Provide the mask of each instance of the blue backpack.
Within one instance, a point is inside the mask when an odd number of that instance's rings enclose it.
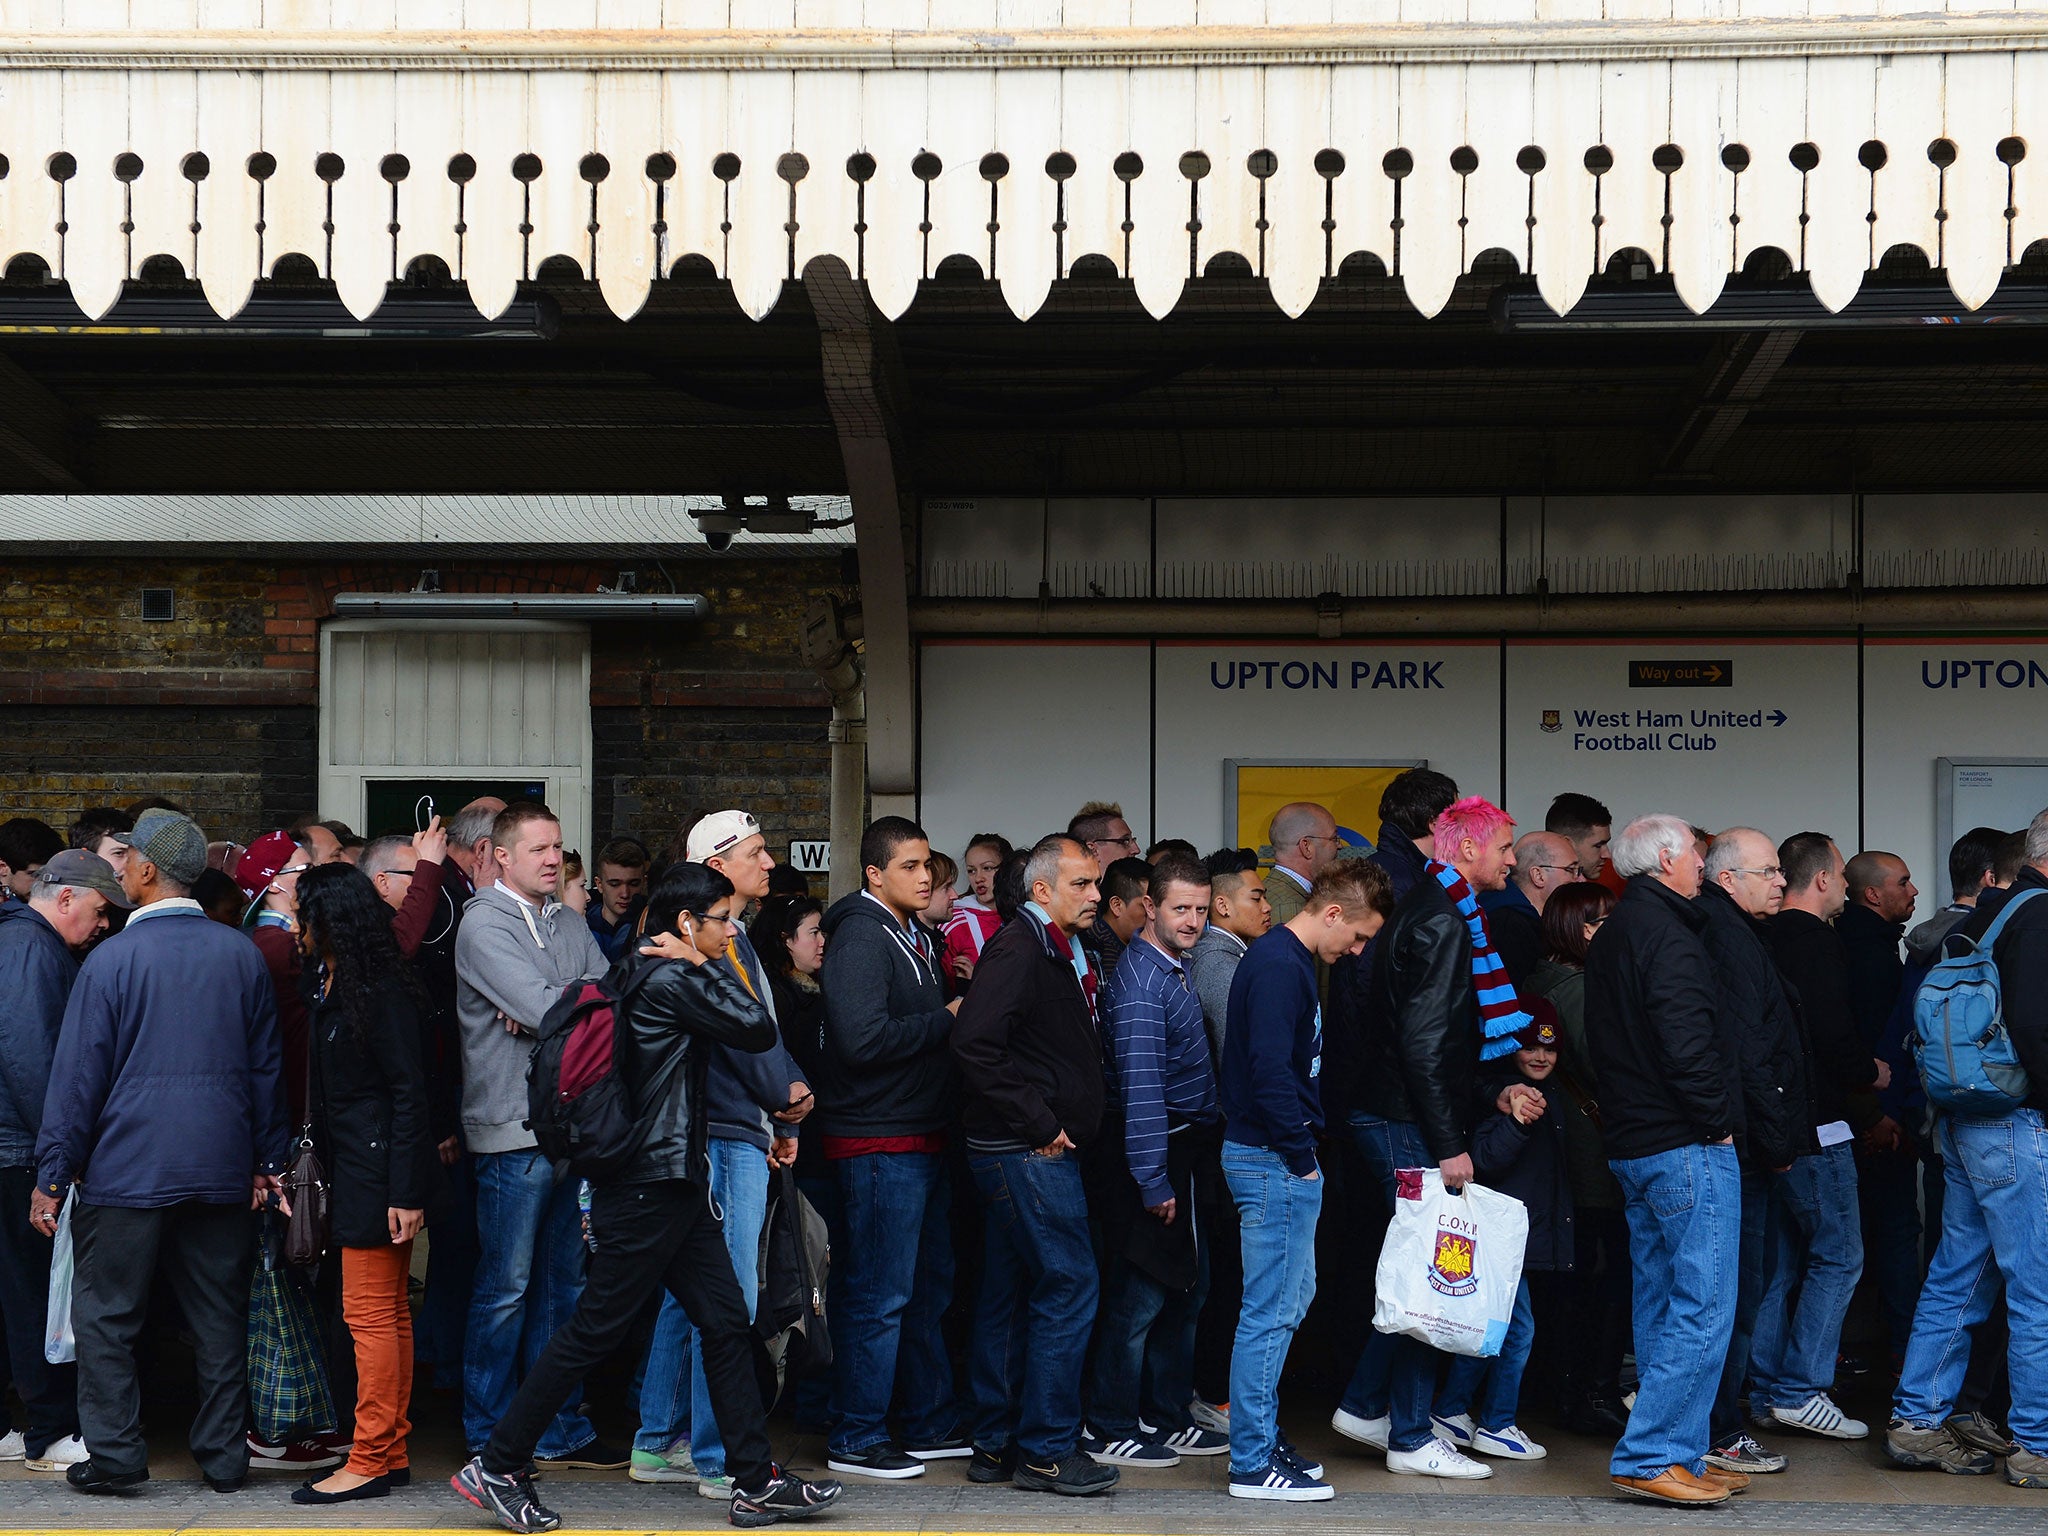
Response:
[[[1928,1098],[1936,1107],[1964,1115],[1993,1117],[2005,1114],[2025,1102],[2031,1087],[2003,1020],[2001,985],[1992,950],[2006,923],[2038,890],[2021,891],[2006,902],[1985,932],[1961,954],[1944,956],[1930,970],[1915,996],[1913,1052]]]

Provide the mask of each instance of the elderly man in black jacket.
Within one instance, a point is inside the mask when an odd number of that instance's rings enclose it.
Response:
[[[1024,871],[1029,901],[1019,916],[986,944],[951,1039],[961,1079],[968,1160],[986,1215],[986,1251],[972,1370],[977,1416],[969,1478],[1070,1495],[1107,1493],[1120,1475],[1080,1448],[1082,1373],[1099,1294],[1080,1159],[1100,1128],[1105,1096],[1103,1053],[1094,1020],[1091,974],[1079,941],[1098,908],[1100,867],[1080,841],[1056,834],[1034,845]]]
[[[1603,1121],[1610,1163],[1624,1193],[1632,1240],[1640,1385],[1625,1434],[1612,1453],[1611,1482],[1618,1491],[1663,1503],[1695,1506],[1722,1502],[1748,1477],[1707,1464],[1711,1404],[1735,1318],[1741,1212],[1740,1173],[1733,1136],[1741,1124],[1741,1083],[1718,1021],[1715,967],[1701,938],[1708,916],[1696,903],[1703,867],[1688,820],[1662,814],[1639,817],[1614,838],[1609,855],[1629,885],[1588,949],[1586,1019],[1590,1048],[1600,1065]]]
[[[615,978],[621,992],[625,1046],[617,1063],[637,1109],[638,1150],[618,1175],[592,1180],[590,1263],[577,1311],[536,1360],[484,1449],[450,1480],[457,1494],[516,1533],[557,1529],[561,1517],[539,1504],[529,1469],[534,1446],[572,1387],[620,1346],[657,1292],[665,1290],[683,1304],[699,1330],[707,1384],[732,1480],[731,1523],[745,1528],[814,1515],[839,1498],[837,1482],[809,1483],[785,1474],[772,1461],[750,1347],[750,1316],[709,1199],[705,1042],[754,1053],[775,1047],[778,1032],[761,1004],[727,968],[714,964],[739,924],[731,881],[703,864],[671,865],[649,898],[645,945]]]
[[[1743,1428],[1739,1398],[1746,1374],[1766,1372],[1753,1363],[1753,1337],[1761,1331],[1767,1346],[1754,1352],[1774,1369],[1784,1350],[1788,1276],[1797,1272],[1811,1232],[1808,1195],[1815,1186],[1814,1169],[1801,1163],[1807,1153],[1816,1152],[1804,1050],[1792,1001],[1775,967],[1760,924],[1783,905],[1784,879],[1773,841],[1755,828],[1735,827],[1718,834],[1707,851],[1699,906],[1707,916],[1702,935],[1720,987],[1725,1047],[1739,1066],[1744,1133],[1739,1144],[1743,1167],[1740,1272],[1735,1323],[1710,1424],[1710,1465],[1744,1473],[1778,1472],[1786,1458],[1762,1447]],[[1829,1249],[1814,1254],[1818,1293],[1833,1296],[1829,1283],[1838,1272],[1837,1255]],[[1791,1209],[1779,1209],[1772,1182],[1786,1179]],[[1768,1289],[1777,1309],[1767,1324],[1758,1319]]]

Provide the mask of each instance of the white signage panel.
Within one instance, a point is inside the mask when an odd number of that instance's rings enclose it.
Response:
[[[1565,790],[1589,794],[1610,806],[1618,827],[1637,814],[1666,810],[1714,831],[1735,824],[1755,825],[1777,839],[1807,828],[1831,833],[1853,852],[1857,825],[1857,659],[1853,641],[1747,643],[1724,641],[1516,642],[1508,647],[1505,698],[1508,807],[1523,829],[1540,828],[1551,800]]]
[[[1491,642],[1416,645],[1349,642],[1289,645],[1249,641],[1224,646],[1202,643],[1160,643],[1157,656],[1157,835],[1185,837],[1206,851],[1236,832],[1228,823],[1222,765],[1228,759],[1348,762],[1421,760],[1455,778],[1463,789],[1492,796],[1498,794],[1499,647]]]
[[[1867,846],[1897,853],[1907,863],[1922,894],[1922,915],[1949,898],[1945,856],[1937,824],[1938,760],[2048,757],[2048,642],[2040,639],[1885,637],[1868,640],[1865,650],[1866,729],[1865,792]],[[2017,831],[2027,813],[2008,800],[1999,803]]]

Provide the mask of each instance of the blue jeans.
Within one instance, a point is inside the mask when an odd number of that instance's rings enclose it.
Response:
[[[1654,1478],[1676,1464],[1699,1475],[1707,1449],[1713,1394],[1723,1366],[1736,1313],[1741,1219],[1741,1175],[1733,1145],[1685,1146],[1647,1157],[1610,1161],[1625,1197],[1634,1265],[1634,1328],[1640,1383],[1625,1433],[1613,1452],[1610,1469],[1615,1476]]]
[[[842,1247],[834,1287],[839,1312],[834,1319],[834,1409],[839,1419],[828,1442],[831,1454],[851,1454],[889,1443],[888,1413],[900,1381],[902,1398],[901,1426],[906,1443],[919,1444],[943,1440],[958,1428],[951,1368],[939,1322],[952,1296],[953,1264],[949,1228],[949,1188],[943,1156],[923,1153],[875,1153],[834,1161],[840,1195]]]
[[[1772,1187],[1768,1173],[1746,1170],[1741,1173],[1741,1197],[1736,1310],[1709,1425],[1710,1444],[1716,1448],[1729,1442],[1743,1430],[1740,1402],[1744,1379],[1752,1374],[1753,1340],[1767,1287],[1770,1258]]]
[[[1108,1262],[1088,1398],[1088,1423],[1105,1440],[1137,1435],[1140,1417],[1163,1436],[1192,1426],[1189,1405],[1194,1395],[1194,1353],[1197,1321],[1208,1289],[1206,1235],[1198,1231],[1198,1283],[1187,1292],[1172,1291],[1119,1256]],[[1180,1221],[1194,1219],[1190,1201],[1175,1218]],[[1143,1212],[1135,1219],[1156,1220]]]
[[[724,1476],[725,1454],[712,1410],[702,1360],[698,1331],[675,1296],[664,1293],[639,1392],[641,1427],[634,1440],[635,1449],[664,1452],[688,1430],[692,1460],[700,1476]],[[723,1237],[750,1320],[758,1303],[758,1262],[760,1235],[765,1219],[770,1170],[763,1150],[740,1139],[713,1137],[707,1142],[712,1203],[722,1212]]]
[[[1441,1353],[1415,1338],[1370,1331],[1340,1405],[1345,1411],[1363,1419],[1391,1418],[1389,1448],[1408,1451],[1426,1444],[1435,1434],[1429,1418]],[[1436,1167],[1437,1160],[1429,1156],[1417,1125],[1354,1112],[1349,1123],[1356,1147],[1372,1177],[1378,1181],[1389,1218],[1393,1213],[1398,1169]]]
[[[1052,1462],[1071,1454],[1079,1441],[1082,1375],[1099,1293],[1079,1154],[995,1153],[969,1152],[968,1161],[985,1213],[985,1264],[971,1362],[975,1444],[997,1452],[1013,1442],[1033,1462]]]
[[[1447,1419],[1470,1411],[1478,1428],[1499,1431],[1516,1424],[1521,1386],[1533,1342],[1535,1322],[1529,1282],[1525,1276],[1519,1283],[1510,1324],[1499,1353],[1496,1357],[1457,1357],[1453,1361],[1436,1404],[1436,1414]]]
[[[1842,1143],[1798,1159],[1787,1172],[1774,1176],[1769,1288],[1756,1325],[1751,1360],[1754,1404],[1795,1408],[1833,1384],[1842,1326],[1864,1266],[1863,1239],[1857,1216],[1857,1168],[1852,1143]]]
[[[1260,1474],[1270,1465],[1277,1441],[1277,1393],[1288,1350],[1315,1294],[1315,1234],[1324,1192],[1323,1180],[1297,1177],[1274,1151],[1226,1141],[1221,1155],[1224,1174],[1239,1215],[1245,1283],[1231,1366],[1230,1462],[1233,1473]]]
[[[2000,1118],[1942,1118],[1936,1127],[1946,1178],[1941,1239],[1917,1309],[1895,1409],[1896,1416],[1919,1427],[1939,1426],[1952,1410],[1971,1356],[1971,1330],[1988,1316],[2003,1275],[2010,1323],[2009,1361],[2012,1405],[2007,1426],[2016,1442],[2036,1455],[2048,1454],[2048,1268],[2040,1260],[2048,1239],[2048,1128],[2038,1110],[2020,1109]]]
[[[479,1249],[464,1349],[464,1434],[472,1451],[482,1448],[511,1403],[519,1377],[534,1364],[554,1333],[572,1317],[583,1287],[585,1254],[575,1178],[556,1181],[553,1166],[536,1149],[474,1155]],[[580,1383],[538,1442],[536,1455],[559,1457],[593,1441],[596,1429],[576,1410],[581,1400]]]

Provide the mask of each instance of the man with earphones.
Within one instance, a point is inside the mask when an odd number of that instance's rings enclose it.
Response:
[[[711,1197],[722,1213],[723,1233],[744,1300],[751,1310],[757,1296],[760,1234],[766,1219],[771,1169],[794,1165],[799,1123],[813,1106],[812,1089],[780,1040],[764,1052],[746,1052],[715,1044],[709,1047],[705,1087]],[[635,1439],[629,1476],[643,1482],[695,1481],[702,1497],[729,1498],[732,1489],[696,1329],[675,1296],[664,1296],[642,1379],[640,1429]],[[691,827],[686,840],[686,859],[717,871],[733,884],[737,912],[766,897],[774,862],[755,817],[732,808],[703,817]],[[775,1006],[766,973],[743,928],[735,925],[725,935],[723,954],[713,956],[775,1020]]]

